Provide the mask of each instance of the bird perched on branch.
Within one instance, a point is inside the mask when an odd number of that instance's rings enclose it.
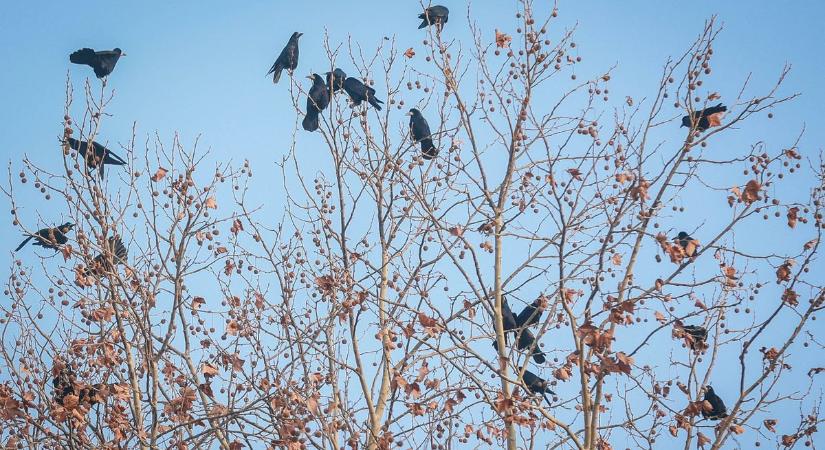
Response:
[[[327,107],[330,99],[328,90],[323,78],[318,74],[314,74],[306,78],[313,79],[313,85],[310,89],[308,94],[306,106],[306,114],[303,120],[302,125],[304,129],[311,132],[316,131],[319,127],[319,113]]]
[[[690,115],[683,116],[682,121],[682,127],[694,128],[702,133],[709,128],[712,127],[721,125],[721,118],[723,113],[727,111],[727,107],[720,103],[714,106],[699,111],[695,111]]]
[[[414,142],[420,142],[422,154],[423,158],[428,160],[433,158],[438,155],[438,150],[434,145],[432,140],[431,133],[428,123],[417,108],[413,108],[409,110],[410,120],[410,126],[411,132]]]
[[[704,399],[710,406],[709,410],[706,405],[702,409],[702,417],[712,420],[719,420],[728,417],[725,405],[723,401],[714,391],[712,387],[708,385],[705,390]]]
[[[693,257],[697,250],[700,245],[699,241],[691,237],[687,232],[682,231],[672,240],[684,249],[685,255],[689,257]]]
[[[112,268],[109,263],[110,259],[116,265],[121,264],[125,264],[128,256],[128,252],[120,237],[114,236],[108,238],[102,252],[96,256],[85,270],[83,275],[90,276],[92,273],[100,275],[106,270],[110,270]]]
[[[425,9],[426,10],[417,17],[423,21],[418,28],[422,29],[432,24],[436,24],[438,30],[441,30],[448,20],[449,11],[448,8],[440,5],[436,5]]]
[[[538,298],[524,308],[518,315],[516,320],[518,326],[523,327],[529,326],[538,323],[545,308],[544,304],[545,300],[543,296]]]
[[[96,51],[90,48],[83,48],[72,53],[69,57],[71,63],[85,65],[92,67],[97,78],[101,79],[111,74],[120,57],[127,55],[119,47],[112,50]]]
[[[695,351],[698,350],[704,350],[707,346],[706,342],[708,335],[708,331],[704,327],[692,325],[688,325],[682,327],[684,333],[683,336],[688,343],[691,349]]]
[[[273,75],[273,83],[278,83],[282,70],[287,69],[291,76],[293,72],[297,67],[299,55],[298,39],[304,34],[299,32],[294,32],[286,45],[282,50],[280,54],[271,67],[267,75]]]
[[[549,389],[549,383],[542,378],[534,374],[528,370],[525,370],[522,379],[526,388],[532,393],[542,395],[548,404],[548,406],[553,406],[550,400],[547,396],[547,394],[555,395],[555,392]]]
[[[35,239],[33,245],[51,249],[56,251],[60,249],[60,246],[68,242],[68,238],[66,234],[76,225],[68,222],[57,227],[51,228],[43,228],[34,233],[29,235],[14,251],[18,251],[26,245],[31,239]]]
[[[63,406],[67,396],[73,395],[77,397],[77,403],[92,406],[98,403],[103,403],[105,395],[104,392],[108,386],[102,383],[98,383],[91,385],[77,382],[74,372],[69,367],[64,367],[58,371],[54,377],[52,382],[54,389],[53,400],[59,405]]]
[[[127,162],[104,146],[92,140],[92,152],[88,152],[88,141],[79,141],[73,138],[68,138],[69,146],[80,154],[85,160],[87,169],[93,170],[97,168],[101,176],[104,177],[104,169],[105,165],[113,165],[122,166]]]
[[[355,106],[359,106],[363,101],[367,101],[371,105],[379,111],[382,109],[381,105],[383,102],[375,97],[376,91],[359,80],[349,76],[343,83],[343,89],[347,92]]]
[[[506,298],[502,298],[502,314],[503,326],[505,333],[505,343],[507,343],[507,333],[512,332],[516,334],[517,338],[517,350],[523,350],[532,348],[531,356],[536,363],[543,364],[546,360],[546,356],[536,343],[536,339],[532,332],[518,323],[518,317],[510,308]],[[498,343],[496,339],[493,339],[492,345],[498,352]]]
[[[326,73],[326,81],[329,92],[331,97],[335,92],[344,88],[344,83],[348,75],[340,68],[335,68],[334,71]]]

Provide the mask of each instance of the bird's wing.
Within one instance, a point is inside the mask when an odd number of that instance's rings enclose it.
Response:
[[[540,312],[534,318],[533,316],[537,308],[532,304],[526,306],[517,316],[516,321],[519,326],[524,326],[531,318],[534,320],[530,320],[530,324],[534,323],[538,321],[540,317]]]
[[[275,61],[267,73],[267,77],[268,76],[274,73],[275,73],[276,70],[278,70],[279,63],[281,59],[280,57],[275,60]]]
[[[420,117],[414,117],[413,120],[412,127],[413,137],[419,141],[424,139],[430,136],[430,130],[426,120]]]
[[[83,48],[72,53],[69,57],[71,63],[80,64],[91,65],[95,62],[97,58],[97,54],[93,49],[89,48]]]

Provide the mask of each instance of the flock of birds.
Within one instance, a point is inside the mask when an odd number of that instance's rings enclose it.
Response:
[[[365,102],[380,111],[383,102],[376,97],[376,91],[356,78],[350,77],[342,70],[337,68],[323,77],[316,73],[306,77],[312,80],[312,85],[308,92],[305,116],[301,124],[305,130],[312,132],[319,128],[319,115],[328,105],[333,95],[341,90],[347,93],[353,105],[358,106]],[[531,349],[531,357],[539,364],[546,362],[546,356],[536,343],[536,337],[527,327],[538,323],[544,309],[541,298],[528,305],[517,315],[512,310],[504,297],[502,301],[503,323],[506,343],[508,333],[515,333],[517,350]],[[68,137],[66,144],[77,152],[85,160],[87,173],[97,169],[103,178],[105,165],[123,166],[127,162],[100,143],[83,141]],[[119,48],[103,51],[84,48],[71,54],[69,58],[71,63],[90,66],[98,79],[104,79],[112,73],[120,57],[127,55]],[[34,238],[34,245],[58,251],[68,242],[68,233],[76,226],[72,222],[41,229],[29,235],[14,251],[19,250]],[[414,141],[421,144],[422,158],[431,159],[437,157],[438,151],[434,144],[428,123],[419,110],[413,107],[408,112],[410,131]],[[294,32],[268,72],[275,84],[279,82],[282,71],[287,70],[291,76],[298,66],[300,32]],[[110,237],[103,252],[96,257],[85,271],[86,276],[111,268],[111,263],[124,264],[128,251],[119,237]],[[682,117],[682,126],[701,132],[720,124],[721,116],[727,109],[722,103]],[[685,338],[692,350],[701,351],[706,348],[707,330],[702,326],[686,325],[678,328],[679,336]],[[711,407],[702,409],[702,416],[715,421],[727,417],[727,409],[710,385],[705,388],[704,399]],[[441,30],[448,20],[449,10],[445,6],[436,5],[425,9],[418,17],[422,20],[419,29],[434,25]],[[527,389],[534,394],[541,394],[550,405],[547,394],[555,395],[548,381],[525,369],[522,379]],[[684,231],[672,240],[682,247],[688,257],[693,257],[699,243]],[[55,387],[60,389],[60,398],[66,395],[67,386],[74,385],[63,378],[73,378],[73,374],[65,374],[55,379]],[[497,340],[493,340],[493,346],[498,350]],[[94,386],[95,393],[99,386]]]
[[[341,90],[347,93],[354,107],[360,106],[365,101],[380,112],[383,102],[376,97],[376,91],[357,78],[349,77],[341,68],[336,68],[332,71],[326,73],[324,77],[316,73],[306,77],[313,81],[307,95],[305,116],[301,125],[306,131],[313,132],[319,128],[319,116],[328,106],[335,93]],[[427,121],[418,109],[413,108],[409,110],[410,122],[410,131],[414,141],[420,144],[423,158],[428,160],[437,156],[438,150],[433,143],[431,130]],[[272,75],[273,83],[278,83],[284,69],[291,74],[297,69],[299,57],[299,39],[304,33],[294,32],[266,75]],[[422,21],[420,28],[435,24],[439,30],[447,23],[449,10],[442,6],[432,6],[424,11],[419,17]]]

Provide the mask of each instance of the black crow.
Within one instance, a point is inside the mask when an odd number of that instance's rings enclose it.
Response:
[[[112,50],[96,51],[90,48],[83,48],[72,53],[69,57],[71,63],[91,66],[97,78],[102,79],[112,73],[119,58],[127,55],[119,47]]]
[[[304,34],[299,32],[294,32],[276,60],[271,67],[267,75],[273,74],[273,83],[278,83],[282,70],[287,69],[291,75],[293,71],[297,68],[299,53],[298,39]]]
[[[65,235],[76,225],[68,222],[54,228],[44,228],[28,236],[15,250],[15,252],[20,250],[24,246],[33,238],[36,239],[33,245],[55,250],[59,250],[59,246],[68,242],[68,237]]]
[[[699,242],[690,236],[687,232],[681,231],[673,240],[678,244],[684,249],[685,253],[688,257],[693,257],[697,250],[699,246]]]
[[[433,143],[429,126],[425,118],[423,117],[418,109],[413,108],[409,110],[410,120],[410,127],[413,139],[416,142],[420,142],[423,159],[424,158],[429,160],[438,155],[438,150]]]
[[[532,332],[528,328],[523,328],[516,331],[518,338],[518,343],[517,348],[520,350],[525,350],[532,347],[533,349],[531,355],[534,361],[539,364],[542,364],[546,362],[546,357],[543,351],[541,351],[538,345],[534,346],[536,339]]]
[[[528,391],[535,394],[541,394],[547,402],[549,406],[553,407],[550,400],[547,396],[547,394],[555,395],[555,392],[549,389],[549,383],[542,378],[534,374],[528,370],[525,370],[522,379],[523,382]]]
[[[701,350],[705,348],[708,335],[708,331],[704,327],[692,325],[683,326],[684,333],[689,341],[690,348],[693,350]]]
[[[313,80],[313,85],[310,89],[308,94],[306,108],[306,114],[302,124],[305,130],[312,132],[319,128],[319,113],[327,107],[330,99],[328,91],[323,78],[318,74],[306,77]]]
[[[512,311],[506,298],[502,295],[502,303],[503,327],[505,332],[513,330],[517,328],[516,315]]]
[[[520,328],[517,321],[517,316],[511,310],[506,298],[502,298],[503,327],[505,332],[505,344],[507,341],[507,332],[515,332],[518,338],[517,343],[518,350],[524,350],[533,347],[536,339],[532,332],[526,328]],[[540,350],[538,345],[535,345],[531,354],[536,363],[542,364],[547,361],[544,352]],[[496,339],[493,339],[492,345],[498,351],[498,344]]]
[[[517,322],[518,326],[523,327],[532,325],[538,323],[544,310],[543,301],[543,296],[535,300],[531,304],[526,306],[517,316]]]
[[[53,379],[54,394],[53,398],[56,403],[62,406],[67,395],[76,395],[79,403],[91,406],[104,401],[103,392],[108,386],[102,383],[97,383],[93,385],[82,386],[86,383],[81,383],[77,382],[74,372],[67,367],[62,369]]]
[[[423,21],[418,28],[421,29],[433,24],[436,24],[439,31],[447,23],[449,12],[448,8],[440,5],[436,5],[425,9],[424,13],[421,14],[417,17]]]
[[[716,395],[712,387],[709,384],[706,388],[704,396],[704,400],[711,405],[710,412],[703,407],[702,412],[702,417],[712,420],[719,420],[728,417],[725,404],[721,398]]]
[[[73,372],[70,368],[66,367],[57,372],[52,381],[54,392],[53,396],[56,403],[63,406],[63,401],[66,396],[74,394],[74,385],[75,377]]]
[[[127,250],[120,237],[111,237],[107,239],[103,252],[97,255],[92,261],[89,267],[85,269],[84,273],[87,277],[93,273],[100,275],[106,270],[111,268],[108,262],[110,257],[114,265],[121,264],[125,264],[128,257]]]
[[[376,91],[359,80],[349,76],[343,83],[343,89],[347,92],[355,106],[359,106],[362,101],[366,101],[379,111],[382,109],[381,105],[383,102],[375,97]]]
[[[692,128],[695,126],[696,130],[702,132],[713,126],[719,126],[721,123],[721,116],[728,108],[720,103],[718,105],[704,109],[700,111],[695,111],[690,115],[683,116],[682,121],[682,127]]]
[[[88,141],[79,141],[73,138],[68,138],[69,146],[79,153],[84,159],[88,169],[93,169],[98,168],[101,176],[104,177],[104,169],[105,165],[125,165],[127,162],[104,146],[92,140],[92,146],[93,152],[88,153]]]
[[[335,68],[334,71],[326,73],[326,82],[330,93],[330,97],[339,90],[343,88],[344,82],[347,77],[346,73],[340,68]]]

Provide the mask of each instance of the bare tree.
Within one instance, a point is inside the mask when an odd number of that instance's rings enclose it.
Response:
[[[582,57],[571,30],[556,30],[557,8],[522,0],[516,10],[517,30],[482,30],[467,13],[473,43],[449,39],[448,27],[429,27],[423,43],[410,47],[389,39],[370,52],[353,42],[326,43],[329,71],[341,67],[385,97],[385,109],[353,104],[342,90],[333,96],[316,133],[296,137],[278,165],[284,193],[273,205],[254,204],[253,168],[218,161],[198,143],[149,135],[139,144],[137,131],[119,151],[128,156],[127,170],[107,169],[105,176],[67,144],[70,137],[115,147],[103,138],[111,91],[87,82],[80,107],[68,82],[60,168],[25,158],[18,180],[10,167],[6,192],[15,222],[27,236],[62,219],[76,224],[66,244],[33,238],[59,248],[15,255],[3,305],[0,416],[6,448],[222,448],[450,448],[481,447],[586,449],[749,446],[751,442],[783,448],[812,444],[820,421],[822,345],[813,325],[825,295],[817,275],[825,173],[821,157],[799,148],[800,135],[780,145],[763,141],[749,118],[768,115],[796,96],[782,93],[788,66],[768,91],[754,94],[746,77],[739,93],[717,92],[713,87],[713,45],[721,31],[712,17],[686,51],[662,65],[660,81],[643,99],[626,96],[620,107],[610,104],[610,70],[579,81],[574,69]],[[427,160],[409,133],[406,111],[414,106],[428,119],[438,156]],[[22,205],[16,192],[34,185],[54,211]],[[290,86],[295,113],[303,116],[308,84],[296,75]],[[702,116],[721,101],[728,107],[725,115]],[[705,394],[711,385],[725,406]],[[699,198],[704,212],[684,206]]]

